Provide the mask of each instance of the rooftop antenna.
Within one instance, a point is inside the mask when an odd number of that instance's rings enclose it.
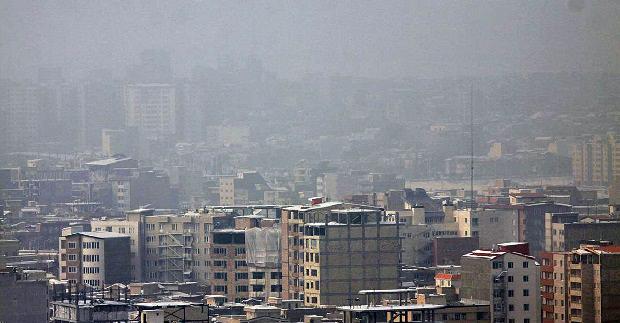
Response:
[[[470,209],[473,209],[474,203],[474,129],[473,122],[474,118],[473,113],[473,82],[470,87],[470,198],[469,205]]]

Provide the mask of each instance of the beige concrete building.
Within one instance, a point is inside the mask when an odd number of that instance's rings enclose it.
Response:
[[[576,185],[583,185],[606,186],[614,182],[614,178],[620,177],[620,143],[617,134],[613,133],[609,133],[603,136],[599,135],[595,135],[585,139],[580,143],[576,144],[573,148],[572,164],[573,166],[573,177]]]
[[[212,241],[210,245],[212,273],[208,280],[212,293],[226,295],[229,301],[238,301],[249,298],[249,276],[247,268],[245,241],[245,231],[236,229],[217,229],[210,233]]]
[[[280,257],[280,228],[273,220],[254,216],[239,216],[234,219],[234,227],[216,229],[210,232],[210,262],[213,274],[209,277],[208,283],[213,293],[225,295],[229,301],[239,301],[250,298],[266,300],[270,297],[279,297],[282,290],[281,284]]]
[[[518,214],[516,210],[512,209],[485,209],[480,208],[476,209],[460,209],[454,211],[454,217],[455,221],[458,225],[458,235],[464,237],[479,237],[479,247],[485,249],[489,249],[493,248],[495,244],[512,241],[518,241]]]
[[[351,205],[338,202],[327,202],[310,206],[295,206],[282,209],[281,220],[281,258],[282,280],[282,297],[285,299],[304,299],[304,248],[303,244],[304,236],[304,232],[303,227],[306,220],[312,218],[312,221],[323,218],[333,209],[337,209],[344,208]]]
[[[541,318],[540,279],[540,266],[533,257],[516,252],[501,251],[477,250],[463,256],[461,260],[461,277],[460,298],[465,299],[487,301],[491,302],[491,321],[512,323],[521,322],[540,322]]]
[[[306,306],[341,305],[350,303],[360,289],[386,289],[399,287],[399,261],[400,251],[398,225],[383,221],[384,213],[381,209],[368,207],[358,208],[350,204],[338,202],[327,202],[308,206],[285,207],[282,211],[281,257],[282,261],[282,297],[286,299],[302,299]]]
[[[570,288],[569,293],[570,301],[568,305],[568,312],[571,322],[616,322],[620,316],[620,268],[620,246],[606,245],[583,245],[582,247],[571,252],[569,267],[570,274],[569,283]]]
[[[320,222],[306,223],[304,227],[303,253],[304,261],[304,300],[306,306],[335,305],[353,304],[355,296],[361,290],[376,289],[393,289],[399,287],[399,273],[400,247],[397,224],[381,223],[382,211],[362,209],[331,210],[329,217]]]
[[[569,305],[570,301],[569,292],[570,288],[569,281],[569,275],[570,252],[545,252],[540,255],[542,263],[541,268],[542,320],[543,323],[557,323],[569,321]]]
[[[211,230],[213,214],[189,213],[182,215],[154,215],[154,210],[138,210],[128,213],[126,219],[99,219],[91,221],[92,231],[99,232],[107,231],[130,235],[131,241],[131,281],[157,281],[169,282],[189,280],[207,281],[209,277],[209,244],[208,237]]]
[[[111,232],[79,232],[59,237],[59,279],[67,280],[74,284],[86,284],[101,290],[106,285],[117,283],[128,283],[130,279],[130,270],[129,249],[130,239],[128,235]]]
[[[565,223],[574,223],[579,221],[579,214],[575,212],[553,213],[545,213],[545,251],[564,251],[565,243],[563,238],[564,226]]]

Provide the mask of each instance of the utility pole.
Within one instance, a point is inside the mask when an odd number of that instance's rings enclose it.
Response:
[[[473,123],[474,119],[473,110],[473,93],[474,95],[473,86],[472,82],[470,89],[470,194],[469,209],[473,209],[475,203],[474,196],[474,127]]]

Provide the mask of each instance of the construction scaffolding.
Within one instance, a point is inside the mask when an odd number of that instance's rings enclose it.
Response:
[[[159,249],[160,261],[165,262],[159,266],[161,275],[160,276],[167,282],[184,281],[185,263],[185,250],[184,252],[185,245],[178,239],[183,237],[179,234],[176,235],[171,233],[162,232],[159,236]]]

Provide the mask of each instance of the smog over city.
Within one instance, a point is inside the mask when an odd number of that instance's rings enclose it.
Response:
[[[620,2],[611,0],[445,1],[40,1],[0,0],[0,322],[302,322],[308,323],[449,322],[612,322],[620,320],[620,286],[614,279],[620,271],[620,83]]]

